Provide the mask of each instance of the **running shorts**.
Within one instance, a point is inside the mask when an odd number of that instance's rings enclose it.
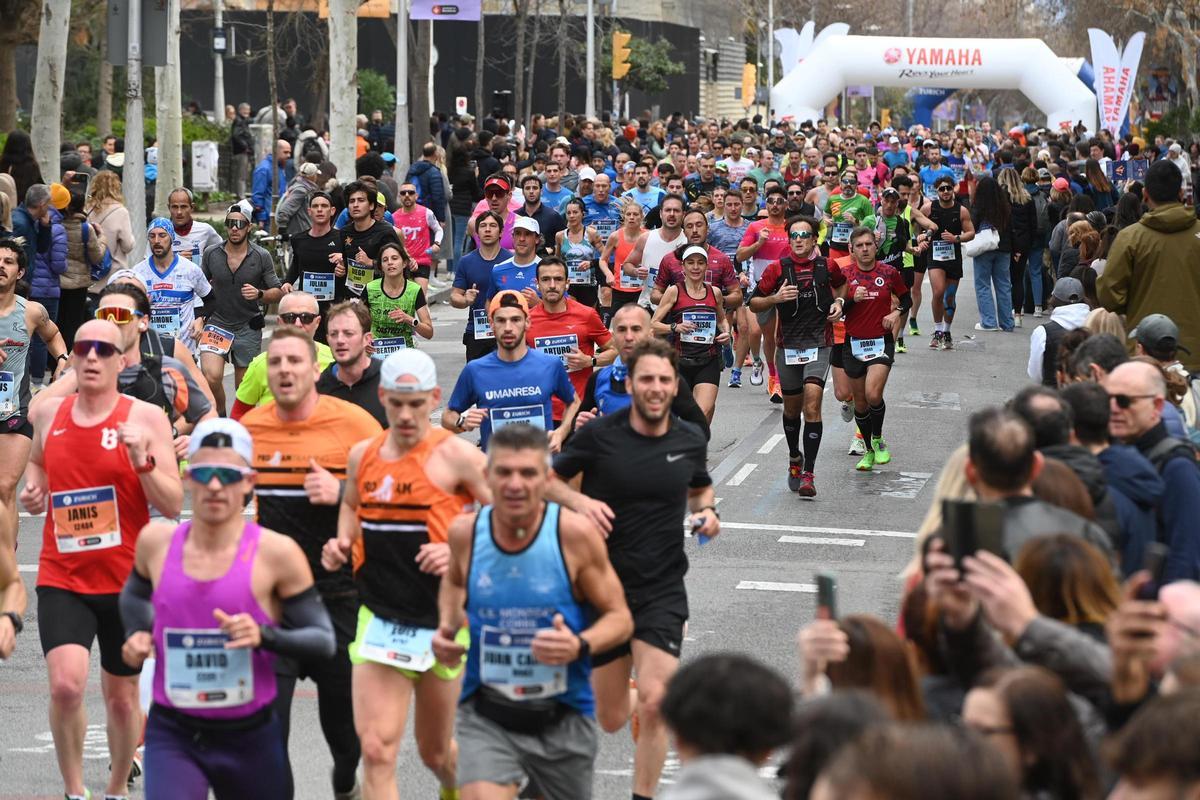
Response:
[[[40,638],[44,656],[57,647],[70,644],[78,645],[90,651],[93,641],[98,640],[102,669],[110,674],[122,677],[138,675],[142,668],[132,668],[123,661],[121,652],[126,636],[118,605],[119,594],[82,594],[55,587],[38,586],[36,590],[38,601],[38,622]]]
[[[857,379],[865,377],[870,366],[881,365],[891,367],[894,361],[895,342],[891,334],[885,336],[885,349],[884,353],[869,361],[861,361],[852,354],[849,338],[842,346],[842,355],[843,367],[847,376],[853,379]]]
[[[679,358],[678,363],[679,374],[687,380],[689,385],[693,387],[699,384],[711,384],[719,386],[722,364],[720,356],[714,356],[708,359],[697,360]]]
[[[677,658],[681,655],[682,644],[688,613],[687,595],[684,583],[680,583],[667,589],[654,592],[626,592],[626,598],[634,620],[635,628],[633,638],[644,642]],[[608,651],[592,654],[592,668],[598,668],[632,653],[630,641]]]
[[[830,367],[831,356],[836,347],[819,347],[814,361],[801,365],[787,365],[785,347],[777,346],[775,360],[781,391],[784,396],[792,396],[802,394],[804,385],[811,384],[824,388]]]

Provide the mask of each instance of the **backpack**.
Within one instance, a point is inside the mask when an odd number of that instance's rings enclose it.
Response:
[[[108,274],[112,268],[112,256],[110,250],[101,233],[101,241],[104,245],[104,253],[98,262],[93,263],[88,255],[91,223],[85,220],[81,224],[81,236],[84,261],[88,265],[91,279],[96,282]]]
[[[1050,229],[1048,208],[1049,204],[1048,195],[1040,189],[1033,194],[1033,198],[1035,205],[1035,210],[1036,232],[1040,235],[1044,235],[1048,233]]]
[[[305,139],[301,149],[299,163],[304,163],[308,160],[308,156],[313,153],[321,155],[323,161],[326,160],[325,153],[316,137],[312,137]]]

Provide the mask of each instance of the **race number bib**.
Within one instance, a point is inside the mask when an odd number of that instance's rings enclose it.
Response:
[[[432,642],[435,631],[401,624],[373,615],[356,650],[359,657],[382,664],[416,672],[425,672],[436,663],[432,648]]]
[[[225,649],[225,645],[229,640],[228,635],[219,629],[185,629],[165,628],[163,637],[166,654],[159,656],[164,665],[164,690],[173,707],[184,709],[219,708],[244,705],[254,699],[252,648]]]
[[[636,275],[632,275],[626,274],[622,269],[620,276],[620,286],[622,289],[631,290],[641,289],[644,285],[645,281]]]
[[[933,261],[942,262],[949,262],[955,260],[955,247],[953,243],[942,240],[934,240],[932,243],[932,249],[931,253]]]
[[[796,366],[805,365],[816,361],[818,357],[819,349],[816,347],[804,349],[788,348],[784,348],[785,360],[785,364],[791,366]]]
[[[361,295],[367,285],[374,277],[374,269],[372,265],[364,265],[354,260],[350,260],[347,265],[347,273],[345,287],[351,292],[357,295]]]
[[[204,326],[199,342],[199,352],[206,352],[224,356],[228,354],[234,341],[234,333],[214,325],[210,324]]]
[[[309,272],[304,272],[302,283],[304,290],[310,294],[318,301],[330,301],[334,299],[334,277],[333,273]]]
[[[51,494],[51,512],[54,525],[57,548],[60,553],[73,553],[104,549],[120,546],[121,538],[116,492],[114,486],[102,486],[69,491],[55,492]]]
[[[0,371],[0,419],[6,419],[16,414],[19,409],[18,386],[13,372]]]
[[[567,667],[563,665],[552,666],[540,663],[533,657],[531,645],[537,629],[516,630],[483,625],[481,629],[481,646],[480,665],[482,682],[511,700],[530,700],[547,698],[563,694],[567,688]]]
[[[594,270],[590,261],[586,261],[580,258],[571,258],[567,260],[568,281],[570,285],[596,285]],[[581,267],[582,264],[587,264],[587,267]]]
[[[717,321],[715,312],[705,310],[690,310],[681,312],[680,323],[690,323],[696,327],[690,332],[678,332],[679,341],[687,343],[704,344],[712,344],[715,340],[717,329]]]
[[[151,327],[156,333],[173,336],[179,332],[182,324],[182,306],[176,305],[160,305],[152,309],[151,318]]]
[[[570,370],[566,354],[578,350],[578,336],[573,334],[535,337],[534,342],[535,348],[547,354],[557,356],[562,363],[565,369]]]
[[[883,337],[868,339],[860,339],[851,337],[851,351],[853,356],[860,361],[871,361],[885,354],[885,340]]]
[[[493,433],[506,425],[524,423],[542,430],[546,430],[544,407],[540,405],[496,408],[490,408],[488,411]]]
[[[372,344],[373,350],[372,357],[378,360],[384,360],[389,355],[400,350],[407,349],[407,340],[402,336],[397,337],[389,337],[374,339]]]
[[[495,337],[486,309],[474,309],[472,314],[474,337],[477,341],[481,340],[494,339]]]
[[[834,223],[830,238],[830,242],[838,244],[849,244],[853,228],[853,224],[843,221]]]

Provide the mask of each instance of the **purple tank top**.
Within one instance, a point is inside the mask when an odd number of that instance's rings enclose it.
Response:
[[[259,649],[223,649],[227,638],[216,622],[212,611],[219,608],[228,614],[247,613],[260,624],[275,624],[253,595],[251,579],[253,563],[261,536],[261,526],[247,521],[233,563],[224,575],[210,582],[191,578],[183,570],[183,552],[192,522],[184,522],[174,531],[158,586],[153,593],[155,620],[153,637],[157,656],[153,687],[153,702],[198,717],[210,719],[235,719],[245,717],[272,703],[276,693],[272,653]]]

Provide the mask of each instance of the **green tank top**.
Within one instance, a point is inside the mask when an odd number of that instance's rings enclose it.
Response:
[[[415,316],[418,295],[421,290],[419,284],[412,280],[406,280],[405,288],[399,297],[393,297],[384,292],[382,279],[375,279],[366,286],[365,294],[372,321],[371,326],[372,334],[375,340],[399,337],[403,337],[407,347],[413,347],[413,326],[400,323],[387,316],[390,311],[400,309],[410,316]]]

